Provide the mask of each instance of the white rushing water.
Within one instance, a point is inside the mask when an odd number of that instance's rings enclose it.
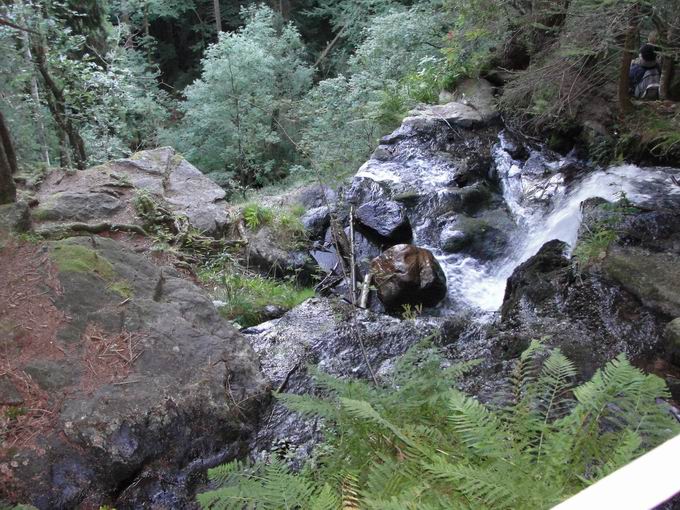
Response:
[[[590,198],[599,197],[612,201],[620,199],[622,191],[631,202],[639,204],[661,195],[680,194],[680,187],[673,183],[671,175],[680,176],[680,172],[659,168],[640,168],[634,165],[617,166],[597,171],[580,180],[576,180],[567,185],[559,170],[568,161],[544,162],[543,168],[548,170],[547,175],[537,175],[520,162],[514,160],[503,147],[503,138],[494,155],[496,170],[501,181],[505,201],[519,228],[511,241],[504,259],[483,263],[473,258],[459,255],[446,255],[431,247],[447,274],[450,302],[465,302],[472,307],[484,311],[494,311],[499,309],[502,303],[507,279],[516,267],[538,252],[546,242],[556,239],[564,241],[572,249],[575,243],[582,218],[580,208],[582,202]]]

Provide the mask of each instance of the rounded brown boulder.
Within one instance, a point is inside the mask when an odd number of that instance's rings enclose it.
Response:
[[[437,305],[447,295],[446,277],[441,267],[433,255],[429,250],[409,244],[400,244],[390,248],[378,257],[372,260],[371,267],[380,300],[389,311],[400,311],[404,305],[431,307]]]

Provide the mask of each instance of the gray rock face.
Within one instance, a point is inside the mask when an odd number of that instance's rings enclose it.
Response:
[[[66,191],[56,193],[41,203],[39,208],[34,213],[34,218],[43,221],[56,221],[69,220],[83,222],[95,219],[104,220],[110,218],[122,209],[124,205],[120,199],[105,193],[95,192],[73,192]]]
[[[260,372],[257,357],[245,338],[220,317],[206,293],[168,268],[159,268],[114,240],[75,238],[48,245],[50,257],[55,260],[62,293],[52,296],[57,309],[69,319],[54,338],[64,354],[54,360],[54,354],[34,358],[21,368],[54,399],[55,419],[52,428],[38,431],[39,449],[17,449],[13,454],[11,471],[16,496],[42,509],[94,507],[114,501],[117,508],[139,507],[141,501],[151,501],[152,496],[141,488],[148,485],[156,501],[174,501],[172,508],[187,508],[190,488],[186,479],[196,459],[215,455],[218,463],[236,455],[254,425],[257,409],[266,394],[267,385]],[[177,477],[170,485],[159,482]],[[126,299],[116,289],[125,289]]]
[[[356,211],[356,219],[362,226],[370,231],[395,243],[411,242],[412,234],[409,222],[404,207],[396,202],[379,199],[363,203]]]
[[[200,230],[211,233],[221,230],[228,221],[224,200],[225,191],[178,154],[170,146],[158,149],[136,153],[132,158],[111,163],[114,171],[119,168],[128,175],[134,186],[162,196],[171,206],[175,213],[186,215],[192,225]],[[138,170],[130,176],[129,169]]]
[[[399,311],[403,305],[420,305],[428,307],[436,306],[447,294],[446,277],[439,264],[430,251],[412,245],[402,244],[392,247],[371,262],[371,266],[379,298],[389,311]]]
[[[224,199],[225,191],[169,147],[139,152],[127,159],[112,161],[88,170],[69,174],[57,170],[49,175],[38,193],[39,206],[34,213],[35,220],[48,222],[61,221],[96,222],[107,221],[123,223],[138,222],[132,202],[136,190],[144,190],[164,202],[173,213],[186,216],[191,226],[210,234],[220,234],[230,220]]]
[[[330,224],[330,214],[327,206],[320,206],[309,210],[301,217],[301,221],[306,230],[309,234],[311,238],[316,239],[322,238]]]

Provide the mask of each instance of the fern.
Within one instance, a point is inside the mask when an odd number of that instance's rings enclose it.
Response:
[[[621,355],[597,372],[589,382],[573,388],[576,370],[572,362],[558,349],[550,350],[541,341],[534,341],[518,360],[508,388],[495,403],[483,403],[455,389],[457,379],[475,363],[449,366],[428,340],[408,352],[396,365],[392,375],[382,388],[363,381],[338,379],[311,369],[320,396],[283,394],[276,397],[292,409],[307,416],[318,416],[324,420],[326,445],[310,467],[293,474],[279,460],[251,465],[237,461],[209,471],[210,478],[219,487],[198,497],[202,508],[269,508],[397,510],[444,509],[547,509],[634,459],[680,430],[660,400],[669,397],[663,381],[634,367]]]

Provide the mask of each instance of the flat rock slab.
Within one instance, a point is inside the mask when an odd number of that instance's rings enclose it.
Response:
[[[79,172],[55,171],[48,175],[37,195],[39,204],[32,214],[36,221],[49,223],[71,221],[95,223],[103,221],[142,224],[136,215],[133,204],[135,193],[142,190],[151,194],[165,203],[173,213],[186,216],[191,226],[210,234],[218,234],[223,231],[229,221],[225,191],[170,147],[138,152],[129,158],[113,161]]]

